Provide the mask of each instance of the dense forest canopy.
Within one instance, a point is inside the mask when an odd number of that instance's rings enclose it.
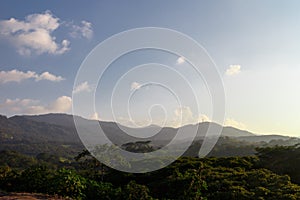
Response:
[[[298,146],[287,147],[277,146],[276,147],[258,148],[256,156],[234,157],[210,157],[206,158],[182,157],[166,168],[148,173],[140,174],[135,174],[120,172],[105,166],[93,157],[86,150],[79,153],[74,159],[68,160],[58,156],[42,153],[35,156],[30,156],[11,151],[4,151],[0,152],[0,186],[1,190],[9,192],[28,192],[52,194],[56,194],[77,199],[199,199],[280,199],[284,200],[289,199],[300,199],[299,173],[300,165],[299,159],[300,149]]]

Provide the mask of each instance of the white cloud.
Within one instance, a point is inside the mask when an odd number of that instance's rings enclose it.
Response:
[[[91,39],[93,35],[93,33],[92,24],[89,22],[83,20],[80,25],[75,25],[73,24],[71,25],[72,31],[70,34],[73,38],[79,38],[83,37],[84,38]]]
[[[90,92],[92,90],[90,85],[89,85],[87,81],[86,81],[82,83],[78,85],[77,85],[73,91],[74,94],[82,92],[86,91],[84,92]]]
[[[138,121],[131,118],[125,117],[117,117],[116,120],[118,123],[128,127],[144,127],[148,126],[152,124],[157,125],[161,127],[179,127],[184,126],[190,124],[196,124],[204,122],[210,122],[212,121],[208,116],[204,114],[200,114],[198,115],[194,114],[189,106],[184,106],[180,107],[177,107],[169,117],[167,115],[165,119],[153,118],[146,120],[148,119],[141,119],[140,117]]]
[[[44,72],[41,74],[40,75],[35,72],[31,71],[24,72],[14,69],[15,70],[7,71],[0,71],[0,83],[16,82],[20,82],[27,79],[35,79],[35,81],[47,80],[49,81],[58,82],[64,80],[64,78],[63,77],[54,75],[48,72]]]
[[[239,65],[230,65],[228,69],[226,71],[226,75],[230,76],[239,74],[241,71],[241,66]]]
[[[47,108],[50,112],[66,112],[70,109],[72,105],[72,101],[71,97],[65,96],[60,96],[62,97],[58,97],[54,102],[50,104]]]
[[[212,121],[208,116],[204,114],[200,114],[198,115],[193,113],[190,107],[188,106],[183,106],[175,109],[174,112],[175,118],[171,121],[169,125],[174,127],[178,127],[183,126],[189,124],[195,124],[205,122],[210,122]]]
[[[17,98],[17,99],[12,100],[10,99],[6,99],[5,103],[1,105],[12,106],[17,105],[21,106],[25,106],[23,107],[30,105],[38,103],[38,101],[37,100],[29,99],[23,99],[21,100]]]
[[[13,69],[15,70],[7,71],[1,71],[0,74],[0,83],[15,82],[20,82],[26,79],[34,78],[36,77],[36,73],[31,71],[24,72]]]
[[[191,124],[195,123],[196,119],[195,119],[194,115],[189,106],[181,106],[183,107],[179,107],[174,110],[175,118],[173,122],[173,126],[176,127],[182,126],[187,124]]]
[[[44,72],[40,75],[37,75],[36,80],[37,81],[43,80],[47,80],[55,82],[58,82],[64,80],[64,78],[60,76],[56,76],[48,72]]]
[[[177,64],[183,64],[185,62],[185,58],[183,57],[179,57],[177,60]]]
[[[227,126],[229,126],[244,130],[246,129],[246,125],[243,123],[237,121],[231,118],[227,118],[225,121],[224,125]]]
[[[55,113],[63,113],[68,112],[71,108],[72,103],[72,99],[70,97],[66,96],[62,96],[60,97],[59,97],[53,102],[47,105],[42,105],[41,106],[40,101],[32,99],[18,99],[10,100],[12,99],[7,99],[4,103],[0,104],[0,108],[1,112],[7,113],[18,114],[34,114]]]
[[[98,120],[99,122],[100,118],[97,112],[94,112],[90,117],[91,120]]]
[[[203,114],[201,114],[200,116],[199,114],[198,122],[211,122],[211,120],[207,115]]]
[[[140,83],[136,82],[132,82],[131,85],[131,91],[140,89],[142,85]]]
[[[176,108],[174,112],[176,117],[180,117],[188,119],[192,119],[193,118],[193,114],[189,106],[184,106]]]
[[[57,42],[55,37],[51,34],[60,26],[60,19],[54,16],[49,10],[45,12],[40,14],[32,14],[25,17],[25,20],[18,20],[14,18],[7,20],[0,20],[0,35],[5,38],[9,40],[17,49],[18,53],[22,55],[30,55],[34,53],[38,55],[43,53],[56,54],[62,54],[69,50],[69,46],[70,42],[65,39],[60,43]]]

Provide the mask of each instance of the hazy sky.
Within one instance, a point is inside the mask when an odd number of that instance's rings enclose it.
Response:
[[[1,2],[0,13],[0,113],[9,116],[17,114],[38,114],[52,112],[62,112],[71,113],[72,93],[84,95],[97,86],[84,81],[73,90],[73,85],[78,69],[89,52],[98,44],[113,35],[132,28],[149,27],[160,27],[173,29],[188,35],[204,47],[215,63],[224,84],[226,99],[225,107],[226,111],[224,124],[260,133],[273,133],[296,136],[300,136],[300,83],[300,1],[255,0],[243,1],[238,0],[218,1],[75,1],[28,1],[24,2],[8,0]],[[146,125],[150,123],[162,124],[162,116],[169,116],[166,125],[177,126],[176,117],[182,113],[184,118],[183,124],[193,123],[210,120],[213,107],[210,102],[210,96],[203,80],[198,80],[188,63],[184,59],[166,52],[151,50],[144,50],[139,52],[133,52],[117,60],[107,72],[103,80],[103,86],[99,86],[95,95],[96,100],[95,113],[85,113],[83,108],[82,113],[83,117],[105,120],[116,120],[126,125],[133,123],[128,119],[127,106],[131,109],[132,119],[137,125]],[[153,66],[148,73],[146,67],[141,73],[137,70],[133,74],[123,77],[115,91],[116,98],[112,101],[115,117],[114,119],[108,100],[116,83],[123,74],[135,66],[153,62],[160,63],[177,70],[185,76],[197,91],[198,105],[200,105],[200,112],[195,111],[194,102],[183,96],[188,96],[184,86],[184,80],[172,79],[172,73],[165,71],[163,67],[158,71],[152,70],[163,66]],[[179,107],[173,97],[157,85],[141,87],[142,78],[165,79],[179,87],[174,88],[182,97],[182,105]],[[132,101],[128,104],[123,97],[134,92]],[[139,76],[140,73],[148,75],[143,77]],[[166,105],[162,110],[159,104]],[[151,115],[153,122],[149,121]]]

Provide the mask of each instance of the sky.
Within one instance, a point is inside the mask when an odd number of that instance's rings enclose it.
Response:
[[[114,35],[130,29],[146,27],[157,27],[171,29],[182,33],[192,38],[202,46],[213,61],[223,83],[225,98],[225,112],[223,124],[263,134],[280,134],[300,137],[300,86],[298,82],[300,75],[300,2],[291,0],[287,1],[269,0],[187,1],[87,1],[27,1],[21,5],[20,1],[6,0],[1,2],[0,13],[0,114],[10,116],[23,114],[72,113],[72,95],[84,96],[95,91],[95,111],[87,114],[85,106],[94,106],[87,103],[78,109],[83,117],[108,121],[116,121],[128,126],[146,126],[152,124],[163,126],[178,126],[212,120],[214,106],[211,102],[211,93],[207,88],[205,77],[199,78],[185,58],[171,53],[152,49],[147,49],[131,52],[118,58],[107,70],[98,85],[92,84],[87,80],[75,85],[76,76],[86,56],[100,43]],[[145,81],[161,82],[172,85],[166,89],[158,84],[145,84]],[[189,98],[193,89],[195,98]],[[176,97],[180,98],[181,103],[179,105]],[[119,48],[115,45],[112,50]]]

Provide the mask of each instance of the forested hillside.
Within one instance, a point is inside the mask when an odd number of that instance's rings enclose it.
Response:
[[[19,116],[8,118],[1,116],[0,121],[0,196],[6,196],[11,194],[26,193],[60,196],[76,199],[208,199],[229,199],[283,199],[300,199],[300,155],[299,138],[273,135],[267,136],[262,136],[229,127],[225,128],[216,145],[206,158],[198,158],[198,153],[203,140],[201,133],[207,129],[208,123],[199,124],[198,136],[182,157],[167,167],[150,173],[138,174],[120,172],[106,166],[94,158],[82,145],[76,132],[73,120],[73,116],[61,114],[50,114],[39,116]],[[115,122],[99,122],[103,125],[111,136],[119,139],[116,144],[127,151],[143,153],[150,152],[158,148],[176,133],[175,128],[163,128],[159,137],[147,138],[140,141],[136,140],[130,141],[125,138],[117,138],[122,133]],[[88,132],[89,124],[96,122],[80,118]],[[157,127],[150,126],[143,129],[134,130],[144,132]],[[109,147],[99,143],[99,149]],[[140,164],[147,166],[147,159]],[[187,134],[190,126],[185,127]],[[215,123],[211,126],[220,126]]]
[[[46,115],[26,116],[16,116],[8,118],[4,116],[0,116],[0,150],[10,150],[15,151],[29,155],[36,155],[40,153],[45,153],[54,154],[68,158],[73,157],[82,149],[84,148],[77,133],[74,123],[74,117],[80,122],[80,128],[87,133],[92,133],[96,132],[92,128],[96,123],[100,125],[110,139],[117,145],[122,146],[128,143],[143,141],[151,141],[150,145],[155,149],[165,145],[172,139],[178,130],[173,128],[167,127],[162,128],[152,126],[136,129],[125,127],[113,122],[100,122],[89,120],[76,116],[64,114],[44,114]],[[245,131],[230,127],[224,127],[220,138],[216,146],[210,154],[210,156],[241,156],[254,155],[256,147],[269,147],[278,145],[287,146],[291,146],[300,143],[300,139],[286,136],[274,135],[258,135]],[[220,125],[213,123],[204,122],[197,125],[190,125],[182,127],[182,131],[188,136],[192,127],[198,126],[198,130],[197,135],[192,145],[185,154],[187,156],[198,156],[199,149],[209,125],[215,127]],[[158,134],[152,137],[139,138],[131,137],[122,131],[127,129],[131,132],[139,133],[143,136],[150,132],[154,132],[157,128],[161,129]],[[214,137],[214,133],[210,133],[208,137]],[[178,143],[180,147],[180,141]]]
[[[300,181],[299,176],[300,164],[299,160],[300,148],[295,146],[293,147],[283,147],[263,148],[257,149],[258,153],[256,156],[240,157],[227,157],[217,158],[213,157],[200,159],[199,158],[183,157],[178,160],[171,165],[163,169],[149,173],[141,174],[135,174],[119,172],[109,168],[103,165],[92,157],[88,152],[84,151],[77,156],[72,160],[66,162],[55,156],[51,155],[41,154],[35,157],[23,155],[16,152],[6,151],[1,152],[0,184],[0,188],[8,192],[31,192],[38,193],[55,194],[76,199],[217,199],[276,199],[289,200],[300,199]]]

